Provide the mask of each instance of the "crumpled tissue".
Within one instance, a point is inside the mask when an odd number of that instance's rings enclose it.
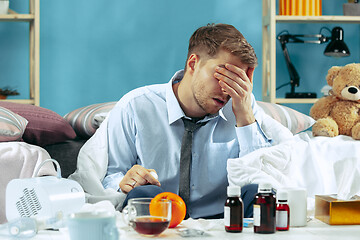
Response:
[[[360,194],[360,175],[359,171],[360,167],[360,160],[356,158],[344,158],[334,163],[333,168],[334,166],[334,172],[335,178],[337,185],[337,199],[344,200],[349,200],[356,195]]]
[[[197,219],[195,220],[191,218],[188,219],[183,221],[182,221],[180,225],[176,228],[178,228],[178,232],[181,237],[204,237],[209,235],[208,231],[215,230],[223,230],[224,228],[224,219],[212,219],[214,220]]]
[[[107,200],[103,200],[105,201],[101,201],[94,204],[86,203],[83,206],[80,210],[79,212],[101,212],[105,211],[110,212],[115,214],[116,212],[116,211],[113,204],[109,201]]]
[[[191,218],[188,219],[183,221],[182,222],[179,226],[180,227],[195,229],[204,231],[215,230],[223,230],[224,228],[224,219],[212,219],[214,220],[197,219],[195,220]]]

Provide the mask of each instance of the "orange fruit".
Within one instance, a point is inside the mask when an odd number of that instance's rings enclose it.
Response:
[[[180,224],[185,217],[186,213],[186,205],[182,198],[178,195],[174,193],[170,192],[164,192],[157,195],[152,199],[149,207],[150,215],[159,216],[163,216],[162,211],[163,211],[159,203],[162,199],[166,199],[171,200],[172,205],[171,220],[169,226],[169,228],[173,228]]]

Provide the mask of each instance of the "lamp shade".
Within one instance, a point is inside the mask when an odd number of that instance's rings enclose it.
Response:
[[[344,32],[342,28],[340,27],[334,27],[332,30],[331,40],[330,42],[325,49],[324,54],[324,55],[334,57],[343,57],[350,56],[350,52],[348,48],[343,39],[344,35]]]

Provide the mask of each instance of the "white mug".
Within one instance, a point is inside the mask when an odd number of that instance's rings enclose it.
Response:
[[[299,227],[306,226],[307,222],[307,192],[305,188],[301,188],[295,187],[293,188],[286,188],[278,189],[278,192],[282,191],[286,191],[288,194],[288,203],[290,210],[290,226],[293,227]]]
[[[71,240],[84,240],[82,239],[91,240],[118,240],[119,236],[119,233],[116,227],[116,217],[114,213],[108,212],[80,212],[72,214],[66,219],[67,226],[69,231],[69,235]]]

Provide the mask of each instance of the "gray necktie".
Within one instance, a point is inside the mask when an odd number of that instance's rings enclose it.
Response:
[[[180,160],[180,175],[179,194],[186,204],[187,208],[186,219],[189,216],[188,211],[188,206],[190,198],[190,175],[192,160],[192,144],[193,134],[197,129],[206,124],[207,123],[196,123],[188,119],[182,118],[184,125],[185,129],[184,134],[182,140]]]

